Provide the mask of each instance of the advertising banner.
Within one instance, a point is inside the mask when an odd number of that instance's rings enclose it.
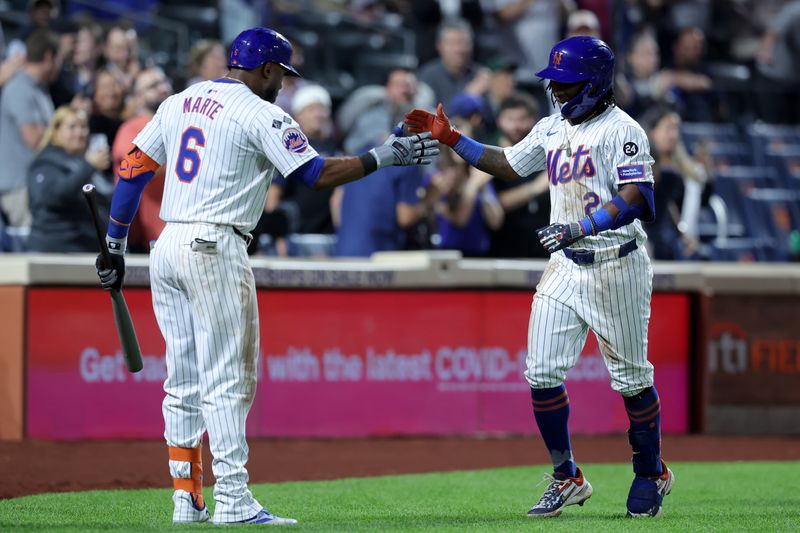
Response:
[[[793,323],[800,301],[797,296],[752,296],[716,296],[711,299],[708,337],[708,406],[706,428],[713,433],[745,433],[800,434],[800,334]]]
[[[259,386],[248,422],[250,436],[299,437],[342,437],[392,435],[438,435],[527,434],[535,432],[529,388],[523,378],[531,294],[523,291],[391,291],[259,290],[261,349],[259,360]],[[125,292],[144,354],[144,371],[131,375],[125,371],[107,295],[96,290],[31,288],[28,305],[27,433],[32,438],[159,438],[164,431],[160,408],[166,371],[163,341],[154,318],[148,289],[129,289]],[[689,359],[688,296],[679,294],[654,294],[649,347],[662,400],[664,432],[678,433],[688,431]],[[591,332],[578,364],[568,375],[567,384],[571,399],[571,430],[577,434],[623,432],[628,424],[622,401],[610,388],[609,377],[594,337]]]

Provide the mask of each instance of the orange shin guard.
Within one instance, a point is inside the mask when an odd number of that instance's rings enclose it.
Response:
[[[203,490],[202,482],[203,480],[202,449],[201,444],[194,448],[181,448],[168,446],[169,460],[173,461],[186,462],[191,463],[191,478],[173,478],[173,486],[175,490],[182,490],[191,493],[195,505],[198,509],[202,509],[204,505]]]

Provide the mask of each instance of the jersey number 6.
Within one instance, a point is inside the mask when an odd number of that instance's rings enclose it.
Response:
[[[180,149],[176,165],[175,171],[180,181],[190,183],[198,174],[201,162],[200,155],[196,148],[205,146],[205,139],[203,131],[196,127],[191,126],[184,131],[181,138]]]

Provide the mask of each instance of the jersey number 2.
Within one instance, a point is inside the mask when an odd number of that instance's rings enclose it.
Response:
[[[204,147],[205,143],[205,139],[203,131],[196,127],[191,126],[183,132],[181,139],[179,152],[175,170],[180,181],[189,183],[196,177],[199,172],[201,161],[200,155],[197,150],[197,147]]]
[[[589,192],[584,195],[583,199],[587,202],[584,209],[586,217],[590,215],[600,203],[600,198],[595,192]]]

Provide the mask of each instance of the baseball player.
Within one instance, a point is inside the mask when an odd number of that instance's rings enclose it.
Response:
[[[526,378],[530,385],[535,419],[552,460],[554,473],[544,494],[527,515],[534,517],[558,516],[567,505],[582,504],[592,495],[592,488],[573,458],[568,431],[569,399],[563,382],[568,371],[576,364],[590,327],[595,333],[611,377],[611,387],[622,395],[630,422],[628,434],[633,453],[634,478],[627,500],[627,516],[657,516],[661,511],[663,496],[670,492],[675,477],[661,459],[659,397],[653,385],[653,368],[647,359],[647,335],[652,287],[652,270],[644,245],[646,237],[640,221],[654,218],[652,162],[647,138],[641,127],[615,104],[613,93],[614,54],[600,39],[581,36],[559,41],[551,51],[548,66],[536,74],[550,82],[548,87],[561,112],[541,120],[522,141],[506,149],[483,145],[453,129],[440,104],[436,115],[416,108],[405,117],[410,132],[431,131],[434,138],[451,147],[470,164],[501,179],[514,179],[547,169],[551,202],[551,224],[537,231],[538,238],[551,257],[536,290],[529,324]]]
[[[275,516],[261,506],[247,488],[245,421],[255,393],[259,333],[254,279],[246,251],[250,231],[257,224],[274,171],[314,188],[328,188],[359,179],[383,166],[426,164],[438,153],[437,142],[427,134],[398,138],[391,136],[386,143],[358,157],[320,157],[295,121],[274,103],[284,76],[300,76],[290,63],[292,47],[282,35],[268,28],[251,28],[238,35],[231,47],[228,74],[220,79],[198,83],[164,101],[152,119],[134,139],[132,148],[121,163],[111,208],[107,241],[114,267],[106,270],[98,257],[97,268],[104,289],[119,288],[123,282],[126,236],[144,187],[161,165],[167,169],[160,217],[167,223],[151,252],[151,282],[154,311],[166,344],[167,371],[163,409],[170,472],[174,482],[174,522],[203,522],[210,519],[202,493],[201,437],[208,431],[216,478],[214,523],[295,524],[296,520]]]

